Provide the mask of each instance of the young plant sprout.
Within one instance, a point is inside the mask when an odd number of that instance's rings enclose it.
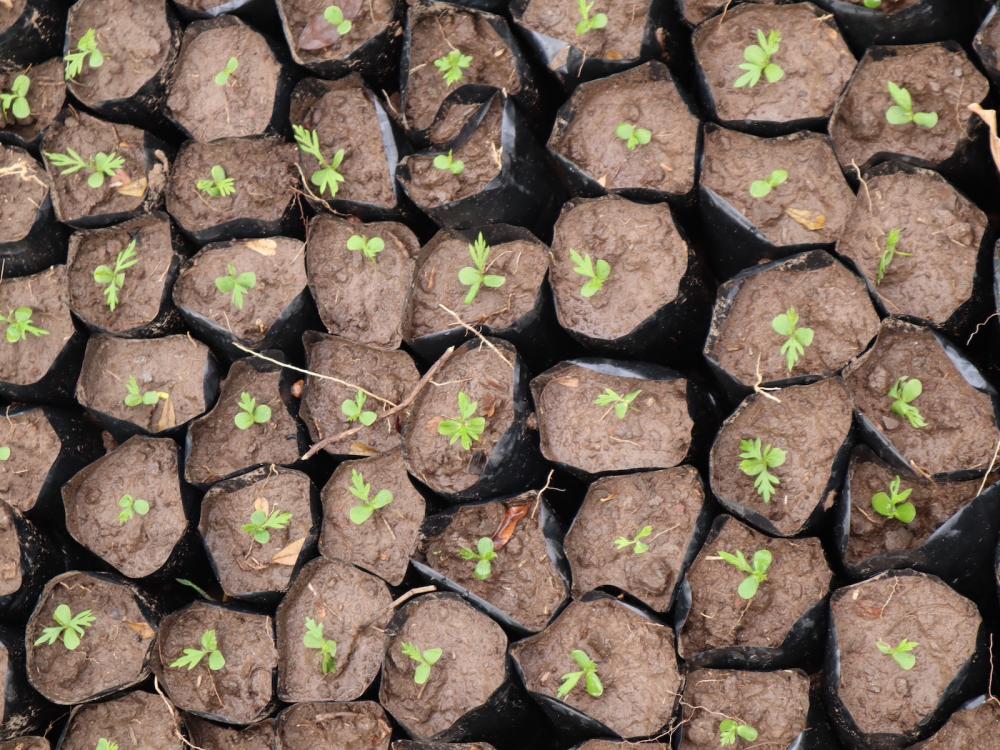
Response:
[[[87,182],[88,186],[94,189],[100,188],[104,185],[106,178],[113,178],[118,170],[123,169],[126,160],[115,152],[108,154],[98,151],[91,160],[85,160],[73,148],[67,148],[67,154],[48,152],[43,152],[55,168],[60,169],[60,175],[68,175],[83,171],[88,174]]]
[[[257,278],[255,273],[251,271],[239,273],[234,263],[228,263],[227,268],[227,275],[218,277],[214,281],[216,288],[220,293],[230,296],[232,305],[236,310],[243,310],[246,296],[248,292],[256,287]]]
[[[126,386],[127,393],[123,401],[124,405],[130,408],[134,408],[141,405],[148,406],[152,406],[158,403],[158,401],[168,399],[169,393],[158,391],[149,391],[141,390],[135,377],[131,375]]]
[[[907,89],[891,81],[887,82],[888,90],[894,104],[887,109],[885,115],[888,122],[893,125],[898,126],[913,124],[926,129],[933,129],[938,123],[938,114],[934,112],[914,112],[912,99],[911,95]]]
[[[412,643],[403,643],[401,647],[402,653],[416,663],[413,680],[416,685],[425,685],[431,675],[432,667],[437,664],[443,654],[442,648],[435,648],[422,650]]]
[[[641,145],[646,145],[651,142],[652,134],[650,130],[632,124],[627,122],[621,122],[616,129],[616,137],[625,142],[628,150],[632,151]]]
[[[901,479],[897,474],[890,484],[889,493],[879,492],[872,496],[871,502],[874,510],[881,515],[890,519],[894,518],[905,524],[909,524],[914,520],[916,513],[915,507],[908,499],[912,492],[912,487],[901,491]]]
[[[814,336],[813,329],[805,327],[798,327],[800,317],[794,308],[789,308],[786,312],[775,317],[772,321],[772,327],[775,332],[786,338],[780,349],[781,354],[785,356],[788,372],[792,371],[807,347],[812,344]]]
[[[767,549],[755,551],[752,558],[752,565],[747,561],[741,550],[733,554],[723,551],[717,553],[719,558],[747,575],[739,585],[737,591],[740,598],[749,601],[755,597],[761,584],[768,580],[768,571],[773,561],[772,553]]]
[[[120,525],[124,525],[137,515],[144,517],[149,513],[150,508],[150,504],[146,499],[136,498],[129,494],[125,494],[118,500],[118,505],[121,509],[118,518]]]
[[[598,259],[595,264],[588,253],[582,255],[574,249],[570,249],[570,257],[574,266],[573,271],[589,280],[581,287],[580,294],[585,298],[590,298],[601,290],[611,274],[612,268],[606,260]]]
[[[185,648],[182,656],[171,663],[170,668],[178,669],[185,668],[192,671],[208,656],[208,668],[213,671],[219,671],[225,667],[225,658],[219,649],[216,631],[212,629],[204,631],[201,637],[201,649]]]
[[[11,447],[7,446],[0,445],[0,462],[5,462],[9,460],[12,454]]]
[[[117,254],[114,266],[100,265],[94,270],[93,277],[97,284],[105,287],[104,294],[109,309],[113,312],[120,302],[119,293],[123,287],[126,278],[125,272],[140,262],[136,250],[136,240],[132,239],[128,246]]]
[[[119,744],[111,741],[110,741],[105,738],[99,738],[97,745],[95,750],[119,750]]]
[[[257,509],[251,514],[250,522],[242,526],[240,530],[250,535],[259,545],[265,545],[271,541],[271,530],[281,530],[286,529],[292,519],[292,512],[281,512],[276,509],[269,514],[264,510]]]
[[[449,53],[435,60],[434,65],[441,73],[447,86],[451,86],[461,81],[464,77],[464,70],[468,69],[473,61],[473,57],[463,54],[459,49],[452,49]]]
[[[567,673],[561,676],[562,682],[557,692],[557,698],[562,700],[576,688],[582,677],[585,690],[591,697],[598,698],[602,696],[604,691],[603,685],[597,673],[597,663],[589,657],[587,653],[579,649],[573,649],[570,654],[580,671]]]
[[[762,30],[756,29],[757,43],[747,46],[744,51],[744,61],[738,67],[745,72],[733,84],[735,88],[755,87],[763,75],[768,83],[775,83],[781,80],[785,74],[783,69],[771,60],[780,51],[781,33],[777,30],[769,30],[766,36]]]
[[[455,159],[451,149],[447,154],[439,154],[433,158],[433,167],[441,171],[447,171],[456,176],[462,174],[464,170],[464,162],[459,159]]]
[[[342,9],[336,5],[330,5],[325,8],[323,16],[327,23],[334,27],[340,36],[345,36],[352,30],[353,26],[352,22],[344,17]]]
[[[319,651],[321,670],[324,675],[332,674],[336,669],[337,641],[324,638],[324,624],[318,623],[310,617],[305,619],[306,633],[303,639],[303,643],[306,648]]]
[[[597,13],[592,16],[590,14],[595,3],[584,0],[578,0],[578,11],[581,19],[577,24],[575,33],[579,36],[584,36],[592,30],[598,30],[603,29],[607,26],[608,18],[605,13]]]
[[[491,251],[490,247],[486,242],[481,231],[476,241],[468,246],[470,256],[475,266],[465,266],[459,271],[458,276],[460,283],[470,288],[464,300],[465,305],[472,304],[483,285],[489,288],[498,288],[504,285],[506,278],[500,275],[487,274],[487,265]]]
[[[226,86],[239,66],[239,60],[235,57],[230,57],[227,62],[224,68],[215,75],[214,80],[215,84],[219,86]]]
[[[719,742],[720,746],[724,746],[735,745],[738,738],[750,742],[754,742],[758,739],[759,733],[754,727],[737,721],[732,719],[724,719],[719,726],[719,730],[720,738]]]
[[[887,396],[892,399],[891,412],[907,420],[912,427],[917,428],[927,427],[927,422],[916,407],[911,404],[922,394],[922,384],[920,380],[903,376],[896,380]]]
[[[897,646],[893,647],[882,640],[877,641],[877,648],[883,654],[891,656],[898,666],[905,671],[909,671],[913,669],[916,663],[916,656],[910,653],[920,645],[903,637]]]
[[[461,391],[458,395],[459,419],[443,419],[438,426],[438,434],[450,438],[449,444],[453,445],[460,441],[462,448],[467,451],[471,449],[473,441],[479,441],[486,426],[485,417],[475,416],[479,404],[471,400],[465,392]]]
[[[242,392],[240,397],[238,413],[234,416],[234,423],[241,430],[248,430],[256,424],[261,425],[268,423],[271,419],[272,415],[272,410],[267,404],[258,404],[255,398],[246,392]]]
[[[322,152],[318,134],[316,130],[309,130],[300,125],[293,124],[293,129],[296,142],[300,151],[314,158],[321,167],[310,175],[310,182],[318,188],[320,197],[327,191],[332,199],[337,195],[340,183],[344,182],[344,176],[338,171],[345,157],[345,149],[340,149],[335,152],[332,160],[328,161]]]
[[[624,420],[632,407],[633,402],[641,393],[641,388],[624,395],[620,394],[608,386],[594,401],[595,405],[613,407],[615,414],[619,420]]]
[[[385,244],[383,239],[376,236],[369,239],[361,235],[352,235],[348,240],[346,244],[347,249],[352,252],[360,252],[366,258],[373,262],[377,262],[377,256],[384,251]]]
[[[57,626],[45,627],[42,635],[34,642],[35,646],[54,644],[61,639],[66,649],[72,651],[77,649],[86,630],[93,625],[96,619],[91,610],[84,610],[74,615],[67,604],[59,604],[53,612],[52,618]]]
[[[30,106],[27,98],[31,81],[27,75],[20,74],[13,79],[10,93],[0,93],[0,116],[3,122],[7,121],[9,114],[13,121],[27,119],[31,114]]]
[[[359,422],[366,427],[372,425],[377,419],[377,414],[373,411],[363,409],[367,399],[367,395],[360,389],[356,391],[354,399],[348,399],[342,402],[341,410],[349,423],[354,422]]]
[[[896,256],[908,257],[912,257],[912,253],[903,252],[897,248],[901,238],[901,230],[897,228],[890,230],[887,236],[884,250],[879,262],[876,278],[876,286],[881,284],[892,263]]]
[[[63,57],[66,63],[65,74],[65,80],[74,80],[83,70],[85,62],[92,68],[98,68],[102,66],[104,61],[104,56],[97,44],[95,28],[89,28],[82,37],[78,40],[76,49]]]
[[[196,184],[197,189],[211,198],[227,197],[236,194],[235,182],[234,178],[228,177],[224,168],[220,165],[212,165],[210,172],[211,178],[198,180]]]
[[[22,306],[8,312],[7,316],[0,315],[0,323],[6,323],[5,338],[8,343],[15,344],[26,339],[29,334],[36,337],[48,335],[49,331],[36,326],[32,324],[33,308]]]
[[[755,439],[740,441],[740,470],[748,476],[755,477],[754,486],[757,492],[763,499],[766,504],[770,504],[775,488],[780,482],[779,478],[773,474],[769,470],[778,468],[786,462],[786,452],[782,449],[768,445],[763,446],[760,437]]]
[[[474,574],[475,578],[481,581],[486,581],[492,576],[492,561],[497,558],[497,554],[495,550],[493,540],[489,537],[482,537],[477,541],[476,550],[469,549],[464,547],[460,548],[458,554],[461,559],[470,561],[475,560]]]
[[[863,4],[865,8],[876,10],[881,8],[882,0],[863,0]]]
[[[633,554],[638,555],[644,554],[650,550],[649,545],[641,540],[645,539],[651,535],[654,528],[650,525],[646,525],[631,539],[623,537],[618,537],[614,542],[616,549],[621,550],[629,547],[633,547]]]
[[[775,189],[786,182],[789,176],[787,171],[782,169],[775,169],[765,180],[755,180],[750,187],[750,193],[753,198],[760,199],[767,197]]]
[[[380,490],[371,498],[371,484],[364,481],[364,476],[358,471],[352,468],[350,493],[359,500],[360,504],[351,507],[349,513],[350,521],[356,525],[362,525],[372,517],[375,512],[391,504],[394,499],[392,492],[386,489]]]

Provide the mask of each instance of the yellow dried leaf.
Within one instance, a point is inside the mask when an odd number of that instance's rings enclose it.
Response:
[[[269,504],[267,499],[263,497],[257,497],[254,502],[253,507],[255,511],[259,511],[268,514],[269,510]]]
[[[1000,170],[1000,136],[998,136],[997,114],[995,110],[985,110],[978,104],[974,103],[968,105],[968,109],[975,114],[986,123],[989,129],[989,145],[992,158],[997,169]]]
[[[141,638],[144,640],[148,640],[155,637],[155,632],[147,622],[135,622],[124,620],[124,624]]]
[[[272,557],[271,562],[278,565],[295,566],[305,541],[305,536],[290,543]]]
[[[371,456],[378,455],[379,451],[372,446],[365,443],[357,442],[352,442],[349,449],[350,455],[360,455]]]
[[[812,210],[790,207],[785,210],[787,215],[803,227],[810,231],[819,231],[824,229],[826,224],[826,217],[822,214]]]
[[[144,197],[147,191],[148,185],[146,177],[141,177],[130,181],[116,188],[115,192],[121,195],[139,198]]]
[[[158,431],[166,430],[175,427],[177,423],[175,410],[172,398],[169,397],[160,401],[160,415],[157,424]]]
[[[265,257],[272,257],[276,254],[277,244],[276,240],[266,239],[256,239],[245,242],[247,248]]]

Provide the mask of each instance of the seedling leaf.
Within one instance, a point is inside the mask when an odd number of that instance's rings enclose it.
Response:
[[[323,16],[327,23],[334,27],[340,36],[345,36],[352,30],[353,26],[352,22],[344,17],[344,15],[340,7],[336,5],[331,5],[325,8]]]
[[[52,618],[57,625],[43,628],[43,634],[34,642],[34,646],[45,645],[52,645],[61,639],[65,649],[72,651],[78,648],[86,630],[96,622],[96,617],[89,608],[74,615],[68,605],[60,604],[54,610]]]
[[[324,624],[318,623],[310,617],[305,619],[306,634],[303,639],[304,646],[308,649],[318,650],[320,654],[320,668],[324,675],[334,673],[336,666],[337,641],[324,638]]]
[[[471,561],[475,559],[474,575],[478,580],[485,581],[491,577],[492,573],[492,562],[497,556],[492,538],[487,537],[483,537],[478,540],[475,550],[463,547],[459,549],[458,555],[463,559]]]
[[[439,58],[434,61],[435,66],[441,73],[447,86],[451,86],[461,81],[464,77],[464,70],[468,69],[473,61],[473,57],[463,54],[459,49],[452,49],[448,54]]]
[[[652,134],[650,130],[632,124],[627,122],[621,122],[616,129],[616,137],[625,142],[628,150],[633,151],[641,145],[646,145],[651,142]]]
[[[12,454],[11,448],[8,446],[0,446],[0,462],[5,462],[9,460]]]
[[[466,306],[474,301],[482,286],[490,288],[498,288],[504,285],[506,278],[500,275],[487,274],[487,267],[491,249],[480,232],[476,241],[468,246],[470,256],[475,266],[466,266],[459,270],[458,276],[460,283],[470,288],[464,299]]]
[[[108,177],[114,177],[118,170],[123,169],[126,160],[115,152],[108,154],[101,152],[96,152],[91,160],[86,160],[72,148],[67,148],[67,153],[51,152],[44,152],[45,156],[54,167],[60,170],[60,175],[68,175],[83,171],[88,174],[87,182],[88,186],[94,189],[101,188]]]
[[[156,405],[160,399],[164,400],[169,398],[169,394],[161,391],[149,391],[141,390],[139,384],[134,376],[130,376],[126,388],[127,392],[123,402],[128,408],[134,408],[142,405],[149,406]]]
[[[256,286],[257,279],[255,273],[251,271],[239,273],[234,263],[228,263],[227,268],[227,275],[215,278],[215,286],[220,293],[230,296],[232,305],[236,310],[243,310],[247,293]]]
[[[790,373],[806,350],[804,349],[812,344],[814,337],[814,329],[803,327],[797,327],[800,319],[795,309],[791,307],[784,313],[772,319],[772,327],[775,332],[786,338],[780,349],[781,354],[785,356],[788,370]]]
[[[475,416],[479,403],[471,400],[465,392],[461,391],[458,395],[459,419],[443,419],[438,426],[438,434],[450,438],[450,445],[460,442],[463,449],[467,451],[471,450],[472,442],[480,440],[482,434],[486,427],[485,417]]]
[[[9,114],[12,122],[25,119],[31,115],[31,111],[27,96],[30,90],[31,80],[27,75],[19,74],[12,80],[10,93],[0,92],[0,118],[6,123]]]
[[[96,30],[89,27],[82,37],[78,40],[76,49],[64,56],[65,65],[65,80],[74,80],[83,70],[84,64],[88,63],[90,68],[97,68],[104,64],[104,56],[98,46],[96,38]]]
[[[748,562],[742,552],[737,550],[735,554],[719,550],[717,554],[720,559],[747,575],[738,586],[737,593],[743,599],[748,601],[754,598],[758,591],[761,584],[768,580],[768,572],[773,560],[773,554],[768,550],[757,550],[752,557],[752,564]]]
[[[901,480],[898,475],[890,482],[889,492],[879,492],[872,496],[872,506],[875,511],[886,518],[896,519],[905,524],[909,524],[915,519],[916,513],[915,507],[908,499],[912,492],[912,487],[901,491]]]
[[[894,399],[891,408],[891,412],[907,420],[913,428],[922,428],[928,426],[926,421],[918,409],[911,404],[922,394],[922,384],[920,380],[903,376],[896,380],[889,392],[888,397]]]
[[[595,3],[594,1],[588,3],[586,0],[578,0],[578,11],[581,19],[576,26],[576,34],[579,36],[584,36],[592,30],[597,30],[604,29],[608,23],[608,16],[604,13],[597,13],[592,16],[590,15]]]
[[[909,671],[913,669],[916,663],[916,656],[911,652],[920,645],[903,637],[897,646],[893,647],[882,640],[878,640],[876,644],[879,651],[886,655],[890,655],[900,668],[905,671]]]
[[[595,399],[594,404],[601,406],[613,407],[615,414],[619,420],[624,420],[631,409],[634,401],[641,393],[641,388],[624,395],[620,394],[611,388],[607,386],[602,393]]]
[[[414,682],[418,685],[425,685],[431,675],[432,667],[437,664],[443,654],[442,649],[438,648],[423,650],[419,649],[416,645],[404,642],[401,646],[402,653],[416,663],[416,667],[414,673]]]
[[[270,530],[282,530],[288,527],[293,515],[291,512],[281,512],[276,509],[269,514],[264,510],[253,510],[250,518],[250,522],[242,526],[241,530],[251,536],[254,541],[261,545],[269,544],[271,537]]]
[[[331,198],[336,197],[340,185],[345,179],[339,170],[345,158],[345,149],[338,149],[331,160],[327,160],[322,151],[317,131],[307,129],[300,125],[294,123],[292,126],[296,142],[300,150],[307,155],[312,156],[318,163],[320,168],[312,173],[309,181],[318,188],[321,198],[327,191]]]
[[[346,244],[347,249],[352,252],[360,252],[365,258],[377,263],[377,256],[384,251],[385,244],[383,239],[376,236],[369,239],[361,235],[352,235],[348,240]]]
[[[391,491],[385,489],[379,490],[371,499],[371,485],[365,481],[363,475],[352,467],[350,493],[360,501],[359,505],[352,506],[349,511],[349,519],[356,525],[362,525],[372,517],[376,511],[385,507],[393,502],[394,497]]]
[[[904,252],[898,249],[898,245],[901,238],[901,230],[897,228],[890,230],[886,238],[885,248],[879,262],[876,278],[876,286],[881,284],[892,263],[896,256],[911,257],[912,253]]]
[[[761,199],[766,197],[775,189],[786,182],[789,176],[788,172],[783,169],[775,169],[765,180],[757,180],[752,183],[750,189],[751,196],[756,199]]]
[[[737,739],[742,739],[748,742],[755,742],[759,736],[758,730],[751,726],[732,719],[725,719],[719,724],[720,742],[720,746],[736,745]]]
[[[353,400],[349,399],[342,402],[341,410],[349,423],[358,422],[367,427],[372,425],[377,419],[377,414],[373,411],[363,409],[367,399],[366,393],[358,389]]]
[[[782,449],[769,445],[763,446],[760,438],[740,441],[740,468],[743,473],[755,478],[754,487],[766,504],[770,503],[776,487],[780,482],[779,478],[768,471],[782,466],[786,460],[786,452]]]
[[[32,323],[33,309],[26,306],[22,306],[8,312],[7,316],[0,315],[0,323],[6,323],[5,340],[11,344],[16,344],[26,339],[29,334],[35,337],[49,335],[49,331],[36,326]]]
[[[574,690],[583,677],[584,683],[584,689],[591,697],[598,698],[602,696],[604,691],[603,685],[597,672],[597,663],[589,657],[587,653],[579,649],[573,649],[570,654],[573,660],[580,669],[574,672],[570,672],[561,676],[562,682],[557,692],[557,698],[562,700]]]
[[[235,182],[234,178],[228,177],[224,168],[220,165],[213,165],[210,170],[211,178],[207,179],[197,180],[196,185],[197,189],[212,198],[227,197],[236,194]]]
[[[256,399],[246,392],[242,392],[240,397],[239,406],[239,410],[235,416],[234,421],[237,427],[241,430],[245,430],[249,429],[256,424],[266,424],[271,420],[272,414],[271,408],[265,404],[257,404]]]
[[[907,89],[891,81],[887,81],[887,87],[891,98],[894,103],[885,111],[886,120],[893,126],[904,126],[911,123],[925,129],[933,129],[938,123],[938,114],[934,112],[914,112],[911,94]]]
[[[208,666],[211,671],[219,671],[225,667],[225,659],[219,647],[215,629],[210,629],[203,632],[201,639],[201,648],[184,648],[182,656],[169,664],[170,668],[179,669],[185,668],[192,671],[197,666],[208,656]]]
[[[219,86],[224,86],[228,84],[231,78],[239,66],[239,60],[235,57],[230,57],[225,66],[220,72],[215,75],[214,80],[215,84]]]
[[[590,298],[599,292],[607,281],[613,269],[607,261],[599,259],[595,263],[587,253],[582,255],[574,249],[570,249],[570,259],[574,266],[573,271],[589,280],[581,287],[580,294],[585,298]]]
[[[775,83],[781,80],[785,74],[783,69],[773,61],[773,57],[780,51],[781,33],[777,30],[772,29],[765,35],[762,30],[756,29],[757,43],[747,46],[744,50],[744,61],[738,67],[745,72],[733,83],[735,88],[755,87],[763,75],[768,83]]]
[[[650,525],[646,525],[632,538],[619,537],[614,540],[615,547],[619,550],[625,549],[629,547],[633,547],[633,554],[638,555],[644,554],[650,550],[649,545],[641,540],[650,536],[654,528]]]
[[[433,166],[440,171],[447,171],[456,176],[461,174],[464,170],[464,162],[454,158],[453,151],[449,150],[447,154],[439,154],[433,158]]]
[[[93,274],[94,281],[99,285],[105,287],[104,294],[109,309],[113,312],[120,302],[119,293],[123,288],[126,277],[125,272],[136,265],[140,260],[136,252],[136,240],[133,238],[127,247],[118,253],[113,268],[107,265],[98,265]]]
[[[146,499],[136,498],[129,494],[125,494],[118,500],[118,505],[121,509],[118,518],[120,525],[124,525],[136,515],[142,516],[146,516],[150,509],[150,504]]]

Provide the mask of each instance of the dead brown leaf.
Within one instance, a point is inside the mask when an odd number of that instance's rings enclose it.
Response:
[[[826,222],[826,217],[822,214],[812,210],[790,207],[785,210],[787,215],[803,227],[810,231],[819,231],[825,228]]]
[[[122,177],[121,184],[117,186],[112,182],[112,186],[118,194],[130,197],[140,198],[146,195],[148,184],[145,177],[132,180],[127,177],[123,172],[119,172],[115,179]]]
[[[175,410],[172,398],[168,397],[161,400],[160,413],[159,419],[157,423],[158,431],[161,431],[175,427],[177,423]]]
[[[155,632],[149,624],[145,622],[135,622],[124,620],[124,624],[141,638],[144,640],[149,640],[155,637]]]
[[[280,565],[295,566],[305,541],[305,536],[290,543],[272,557],[271,563]]]
[[[254,500],[254,504],[253,506],[255,511],[259,511],[265,513],[263,514],[268,514],[269,510],[269,504],[267,499],[263,497],[258,497]]]
[[[997,114],[995,110],[986,110],[976,103],[968,105],[968,109],[985,122],[989,129],[989,142],[991,155],[997,169],[1000,170],[1000,136],[998,136]]]
[[[247,248],[265,257],[272,257],[276,254],[277,246],[277,241],[270,239],[256,239],[245,242]]]

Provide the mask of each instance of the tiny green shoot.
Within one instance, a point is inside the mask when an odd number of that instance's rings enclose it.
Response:
[[[221,87],[227,85],[239,66],[239,60],[235,57],[229,57],[229,58],[224,68],[215,75],[214,80],[215,84]]]
[[[607,281],[611,274],[612,268],[606,260],[598,259],[595,264],[588,252],[582,255],[574,249],[570,249],[570,256],[574,272],[589,280],[581,287],[580,294],[585,298],[590,298],[599,292]]]
[[[646,525],[631,539],[623,537],[618,537],[614,542],[616,549],[621,550],[632,546],[634,555],[644,554],[650,550],[648,543],[641,541],[651,535],[654,528],[650,525]]]
[[[255,273],[251,271],[239,273],[234,263],[227,263],[227,275],[218,277],[214,281],[217,290],[222,294],[230,296],[232,305],[236,310],[243,310],[247,293],[256,287],[257,278]]]
[[[475,560],[474,573],[475,578],[481,581],[486,581],[492,576],[492,562],[497,556],[492,538],[488,537],[482,537],[477,542],[476,549],[474,550],[464,547],[460,548],[458,554],[461,559],[470,561]]]
[[[116,309],[120,301],[120,292],[123,288],[126,276],[125,272],[136,265],[140,260],[136,252],[136,240],[133,238],[127,247],[117,254],[114,266],[100,265],[94,270],[93,277],[97,284],[104,287],[104,294],[108,307],[112,312]]]
[[[882,0],[863,0],[863,4],[865,8],[875,10],[880,9],[882,4]]]
[[[220,165],[212,165],[210,172],[211,178],[198,180],[196,184],[197,189],[211,198],[227,197],[236,194],[235,182],[234,178],[228,177],[225,168]]]
[[[0,315],[0,324],[6,324],[5,338],[8,343],[15,344],[27,339],[28,334],[38,337],[50,334],[48,330],[36,326],[32,323],[33,309],[25,305],[8,312],[7,316]]]
[[[255,398],[246,392],[242,392],[239,401],[239,411],[234,417],[234,423],[241,430],[245,430],[249,429],[256,424],[262,425],[267,423],[271,420],[272,412],[271,408],[265,404],[258,404]]]
[[[641,393],[641,388],[624,395],[620,394],[608,386],[595,400],[594,403],[599,406],[613,407],[614,412],[619,420],[624,420],[631,409],[634,401]]]
[[[5,462],[9,460],[12,454],[12,449],[8,446],[0,445],[0,462]]]
[[[341,411],[349,423],[358,422],[367,427],[372,425],[377,419],[377,413],[363,408],[367,400],[367,394],[359,389],[357,390],[353,399],[344,400],[341,405]]]
[[[74,615],[68,605],[60,604],[54,610],[52,618],[57,625],[43,628],[43,634],[34,642],[34,646],[54,644],[61,639],[66,649],[72,651],[77,649],[86,630],[96,622],[96,617],[89,608]]]
[[[887,396],[892,399],[891,412],[906,419],[912,427],[917,428],[927,427],[927,422],[917,408],[911,404],[922,394],[922,381],[904,376],[896,380]]]
[[[442,648],[435,648],[422,650],[412,643],[403,643],[401,647],[402,653],[416,663],[413,680],[415,684],[420,685],[426,684],[431,675],[432,667],[437,664],[443,654]]]
[[[468,246],[469,254],[475,266],[466,266],[459,270],[458,276],[460,283],[470,288],[464,299],[465,305],[472,304],[483,285],[489,288],[498,288],[504,285],[506,280],[505,276],[499,275],[487,274],[487,266],[491,251],[490,247],[486,242],[481,231],[476,241]]]
[[[94,189],[102,188],[106,179],[114,177],[117,171],[123,168],[125,164],[125,159],[116,153],[97,152],[91,160],[86,160],[82,157],[73,148],[67,148],[67,153],[49,152],[43,152],[53,166],[60,170],[60,175],[68,175],[83,171],[88,174],[87,182],[88,186]]]
[[[161,400],[169,399],[169,394],[161,391],[151,391],[141,390],[135,376],[130,376],[126,388],[127,392],[123,402],[128,408],[134,408],[141,405],[148,406],[153,406]]]
[[[719,731],[720,737],[719,742],[720,746],[724,746],[735,745],[738,738],[749,742],[755,742],[759,736],[758,730],[751,726],[732,719],[724,719],[719,726]]]
[[[321,167],[310,174],[310,182],[318,188],[320,197],[327,191],[331,197],[336,197],[340,185],[345,179],[339,170],[345,158],[345,149],[338,149],[331,160],[327,160],[322,151],[317,130],[308,130],[301,125],[293,124],[293,129],[296,142],[300,151],[314,158]]]
[[[939,118],[937,112],[914,112],[913,107],[912,96],[906,88],[889,81],[887,85],[890,96],[894,103],[886,111],[885,115],[886,119],[891,125],[898,126],[913,124],[926,129],[933,129],[937,124]]]
[[[149,513],[150,508],[150,504],[146,499],[136,498],[129,494],[125,494],[118,500],[118,505],[121,509],[118,518],[120,525],[124,525],[137,515],[144,517]]]
[[[617,127],[615,133],[617,138],[625,142],[628,150],[633,151],[641,145],[646,145],[651,142],[652,134],[650,130],[632,124],[627,122],[622,122]]]
[[[169,668],[178,669],[185,668],[190,671],[197,667],[207,656],[209,669],[213,671],[219,671],[225,667],[225,659],[219,647],[216,632],[213,628],[203,632],[201,639],[201,648],[184,648],[183,655],[171,663]]]
[[[889,493],[879,492],[872,496],[871,500],[873,509],[879,514],[890,519],[896,519],[905,524],[911,523],[916,515],[915,507],[908,499],[912,492],[912,487],[901,491],[901,480],[898,475],[890,482]]]
[[[600,12],[590,16],[596,2],[587,2],[587,0],[578,0],[578,11],[581,19],[576,26],[576,34],[579,36],[584,36],[592,30],[597,30],[604,29],[608,23],[608,18],[606,14]]]
[[[912,253],[903,252],[897,248],[901,238],[901,230],[897,228],[890,230],[886,238],[885,248],[879,262],[876,278],[876,286],[881,284],[884,278],[896,256],[908,257],[912,257]]]
[[[359,505],[352,506],[349,511],[349,519],[356,525],[362,525],[372,517],[376,511],[390,505],[394,499],[392,492],[386,489],[379,490],[372,499],[371,494],[371,484],[364,481],[363,474],[352,467],[350,493],[360,501]]]
[[[325,8],[323,16],[327,23],[334,27],[340,36],[345,36],[352,30],[353,26],[352,22],[344,17],[342,9],[336,5],[330,5]]]
[[[789,176],[788,171],[781,169],[775,169],[765,180],[755,180],[750,187],[750,195],[756,199],[761,199],[767,197],[775,189],[786,182]]]
[[[579,649],[573,649],[570,654],[573,660],[580,669],[574,672],[570,672],[561,676],[562,682],[557,692],[557,698],[562,700],[576,688],[582,677],[585,690],[591,697],[598,698],[603,695],[604,688],[597,671],[597,663],[589,657],[587,653]]]
[[[461,81],[464,77],[464,70],[468,69],[473,61],[473,57],[463,54],[459,49],[452,49],[449,53],[435,60],[434,65],[441,73],[447,86],[451,86]]]
[[[746,559],[742,551],[737,551],[735,555],[721,550],[717,553],[719,558],[746,575],[739,585],[737,591],[740,598],[749,601],[755,597],[761,584],[768,580],[768,571],[773,561],[772,553],[767,549],[756,551],[752,557],[752,565]]]
[[[883,654],[891,656],[900,668],[905,671],[909,671],[913,669],[916,663],[916,656],[911,652],[920,645],[903,637],[897,646],[893,647],[882,640],[877,641],[877,648]]]
[[[64,56],[65,65],[65,80],[74,80],[83,70],[84,64],[88,63],[91,68],[98,68],[102,66],[104,61],[104,56],[98,46],[96,38],[96,30],[89,27],[82,37],[78,40],[76,49]]]
[[[453,151],[449,150],[447,154],[439,154],[433,158],[433,166],[440,171],[447,171],[456,176],[462,174],[464,170],[464,161],[454,158]]]
[[[263,545],[270,542],[272,530],[281,530],[286,529],[292,519],[292,512],[281,512],[275,508],[269,515],[265,510],[257,509],[251,514],[250,522],[242,526],[241,530],[251,536],[256,543]]]
[[[449,444],[453,445],[460,441],[462,448],[467,451],[471,449],[473,441],[479,441],[486,426],[485,417],[475,416],[479,404],[473,400],[462,390],[458,395],[459,419],[443,419],[438,426],[438,434],[450,438]]]
[[[738,67],[745,72],[733,84],[735,88],[755,87],[763,75],[768,83],[775,83],[783,79],[785,72],[780,66],[773,62],[773,57],[780,51],[781,36],[780,31],[771,29],[766,36],[762,30],[756,29],[757,43],[747,46],[744,50],[744,61]]]
[[[755,477],[754,486],[757,492],[763,499],[766,505],[770,503],[776,487],[780,482],[779,478],[773,474],[769,470],[778,468],[786,462],[786,452],[782,449],[768,445],[763,446],[760,438],[749,440],[745,439],[740,441],[740,470],[748,476]]]
[[[10,93],[0,93],[0,116],[5,123],[9,114],[13,120],[22,120],[28,118],[31,114],[30,106],[27,97],[31,82],[27,75],[19,74],[12,80]]]
[[[336,669],[337,641],[324,637],[324,623],[318,623],[310,617],[305,619],[306,633],[303,639],[303,645],[308,649],[320,651],[320,663],[322,674],[327,675],[333,673]]]
[[[800,319],[798,314],[794,308],[790,307],[786,312],[775,317],[772,321],[772,328],[778,334],[787,338],[780,347],[780,353],[785,356],[788,370],[790,373],[806,350],[804,349],[813,343],[814,335],[813,329],[798,326]]]
[[[377,264],[377,257],[385,248],[385,244],[383,239],[377,236],[370,238],[360,235],[355,234],[350,237],[346,244],[346,248],[352,252],[360,252],[366,258]]]
[[[110,741],[105,738],[99,738],[97,745],[95,750],[119,750],[119,746],[117,742]]]

